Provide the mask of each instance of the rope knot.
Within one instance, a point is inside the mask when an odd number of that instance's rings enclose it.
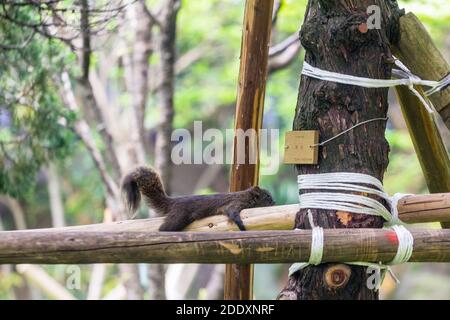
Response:
[[[395,232],[398,240],[398,245],[396,254],[393,260],[387,264],[367,262],[347,262],[347,264],[369,267],[383,270],[382,275],[382,280],[387,271],[392,275],[396,282],[399,282],[388,265],[405,263],[410,260],[413,250],[414,239],[412,235],[403,225],[393,225],[401,222],[398,217],[398,201],[408,195],[397,193],[391,199],[385,192],[381,181],[369,175],[347,172],[332,173],[300,175],[298,177],[300,209],[308,209],[307,213],[310,225],[312,229],[311,249],[308,263],[295,263],[289,269],[289,276],[309,265],[318,265],[322,263],[324,244],[324,231],[322,227],[315,225],[312,213],[310,209],[312,208],[351,212],[362,214],[369,214],[381,216],[392,225],[391,229]],[[346,193],[341,193],[336,191],[358,192],[375,195],[387,201],[391,208],[392,214],[377,200],[364,196]],[[316,189],[333,190],[334,192],[314,192],[301,194],[301,190],[314,190]]]

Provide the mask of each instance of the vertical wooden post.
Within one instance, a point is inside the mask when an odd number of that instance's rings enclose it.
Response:
[[[236,111],[235,130],[240,129],[244,130],[254,129],[258,134],[262,125],[265,90],[267,75],[268,53],[271,29],[271,24],[273,5],[274,0],[247,0],[245,6],[241,50]],[[228,300],[250,300],[253,296],[253,265],[226,265],[224,292],[224,298]],[[254,164],[247,162],[249,158],[249,145],[245,145],[246,164],[237,164],[237,143],[235,138],[234,143],[234,158],[231,173],[230,191],[236,191],[243,190],[258,184],[259,168],[259,154],[257,160]]]
[[[432,117],[425,109],[417,97],[411,93],[408,87],[396,87],[397,93],[403,114],[428,187],[430,193],[437,193],[450,192],[450,161],[441,137]],[[417,17],[410,13],[400,18],[400,41],[391,47],[395,55],[415,74],[427,80],[438,80],[449,72],[450,67],[436,47],[426,30]],[[431,96],[430,99],[450,130],[450,88]],[[442,228],[450,228],[450,222],[441,222]],[[420,88],[417,88],[423,94]]]

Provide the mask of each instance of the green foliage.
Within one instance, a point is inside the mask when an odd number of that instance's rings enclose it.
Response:
[[[12,289],[19,286],[23,284],[23,280],[18,274],[11,272],[7,272],[5,267],[5,270],[0,270],[0,300],[7,300],[12,299],[12,294],[11,296]]]
[[[415,153],[411,139],[407,131],[393,130],[388,130],[386,133],[386,137],[389,143],[391,150],[389,161],[389,165],[385,176],[384,183],[386,191],[391,195],[398,192],[403,193],[411,193],[418,194],[428,192],[418,159]]]
[[[71,156],[59,161],[59,171],[64,178],[63,185],[65,204],[65,218],[68,225],[80,224],[101,223],[103,219],[103,214],[105,206],[104,191],[100,176],[91,158],[87,156],[84,147],[80,144],[74,146]]]
[[[412,12],[419,17],[429,31],[432,36],[434,41],[440,46],[444,45],[445,39],[447,37],[450,27],[449,23],[450,19],[450,8],[447,0],[399,0],[399,6],[406,9],[406,12]]]
[[[65,64],[73,61],[65,61],[66,52],[61,44],[35,36],[26,46],[20,46],[31,37],[33,32],[4,19],[0,21],[0,43],[22,48],[15,50],[0,50],[0,193],[6,193],[16,197],[25,196],[31,189],[35,180],[34,176],[42,164],[54,158],[62,158],[68,154],[70,143],[73,139],[73,135],[69,128],[74,119],[75,115],[63,108],[52,79],[63,69]],[[29,10],[21,9],[7,13],[21,20],[31,22],[37,13]],[[8,10],[3,7],[0,11]]]

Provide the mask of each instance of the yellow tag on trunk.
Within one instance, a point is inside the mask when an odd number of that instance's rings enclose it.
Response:
[[[291,131],[286,133],[285,140],[285,145],[284,164],[318,164],[318,146],[311,147],[319,143],[319,132],[314,130],[306,130],[304,131]]]

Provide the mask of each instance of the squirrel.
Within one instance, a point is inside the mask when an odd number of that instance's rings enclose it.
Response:
[[[180,231],[194,221],[207,217],[215,215],[223,214],[227,216],[238,226],[240,230],[244,231],[245,227],[240,216],[240,211],[247,208],[258,207],[271,206],[275,204],[269,192],[256,186],[243,191],[208,195],[198,195],[171,197],[166,194],[161,180],[158,174],[153,168],[141,166],[137,168],[126,176],[123,180],[122,185],[122,190],[128,209],[132,212],[136,212],[140,204],[142,194],[147,202],[148,206],[154,210],[159,214],[165,216],[164,222],[159,229],[161,231]]]

